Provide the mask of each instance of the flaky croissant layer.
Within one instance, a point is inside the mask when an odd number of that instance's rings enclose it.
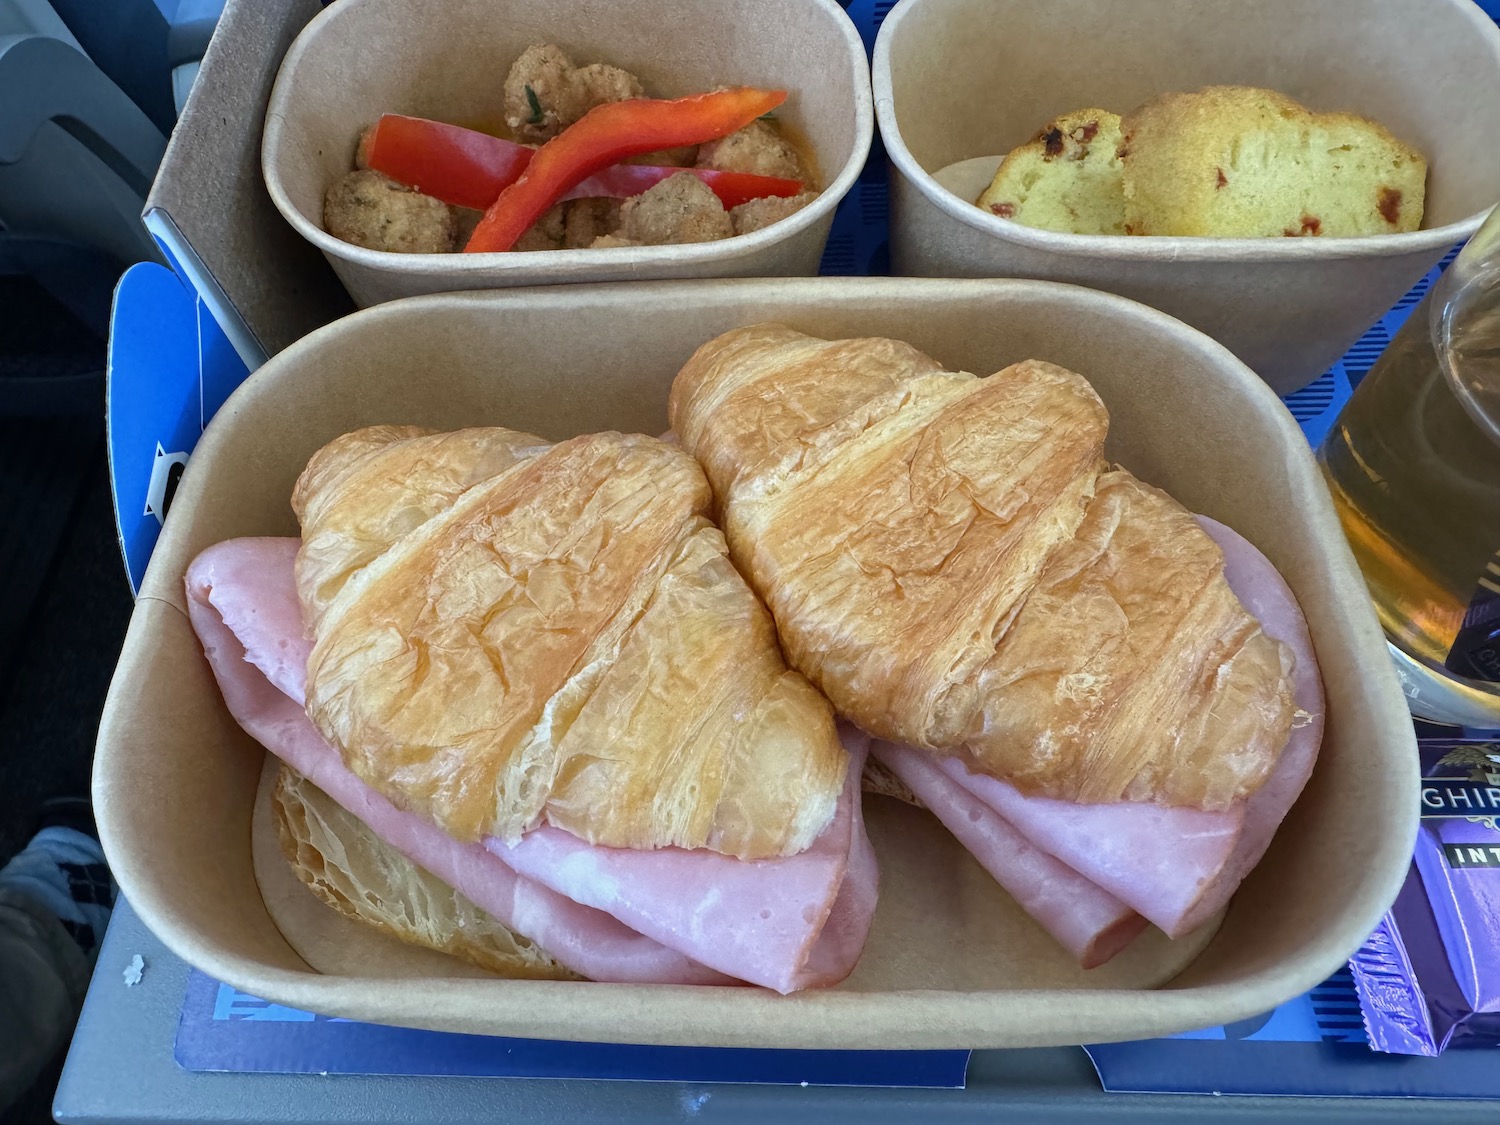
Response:
[[[355,816],[290,767],[281,766],[271,798],[281,849],[296,876],[324,903],[344,915],[404,941],[449,953],[504,977],[540,979],[580,979],[525,936],[517,933],[380,839]]]
[[[669,407],[673,430],[707,470],[732,557],[771,609],[789,661],[829,697],[838,711],[881,738],[970,757],[977,767],[1033,793],[1081,802],[1148,801],[1218,810],[1261,786],[1286,742],[1293,715],[1290,650],[1265,635],[1224,581],[1222,553],[1179,503],[1103,460],[1107,410],[1084,378],[1050,364],[1027,360],[983,379],[950,371],[904,343],[881,339],[822,341],[774,324],[730,331],[700,348],[674,380]]]
[[[294,494],[305,542],[298,560],[299,595],[316,640],[308,667],[307,714],[357,775],[401,807],[421,812],[462,842],[494,835],[510,842],[544,822],[596,844],[626,848],[709,848],[745,859],[793,854],[808,847],[833,816],[848,764],[827,701],[783,661],[770,615],[729,561],[723,537],[706,517],[712,496],[702,472],[690,456],[654,438],[605,433],[549,444],[502,428],[443,434],[382,426],[343,437],[312,459]]]

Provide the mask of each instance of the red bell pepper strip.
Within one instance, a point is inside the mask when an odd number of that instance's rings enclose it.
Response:
[[[726,136],[782,104],[787,92],[740,88],[670,100],[636,99],[599,105],[538,149],[521,178],[502,191],[473,232],[464,252],[497,252],[510,250],[522,234],[567,193],[590,176],[632,156],[667,148],[703,143]]]
[[[365,157],[370,167],[409,187],[453,205],[484,210],[524,171],[536,150],[492,135],[426,119],[384,114],[370,132]],[[711,188],[727,210],[755,198],[794,196],[805,189],[802,181],[711,169],[619,164],[589,177],[562,197],[566,199],[605,197],[624,198],[639,194],[672,175],[687,171]]]
[[[371,168],[411,188],[454,205],[481,210],[488,209],[504,188],[520,177],[536,150],[480,132],[423,118],[386,114],[379,119],[367,141],[366,160]]]

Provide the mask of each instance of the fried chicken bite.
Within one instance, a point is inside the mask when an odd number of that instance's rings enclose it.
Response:
[[[566,204],[563,244],[565,248],[588,248],[600,237],[613,234],[620,227],[622,206],[621,201],[614,199],[599,198],[574,200]]]
[[[643,86],[635,76],[620,68],[598,63],[578,68],[562,49],[551,44],[529,46],[511,67],[503,87],[503,110],[507,124],[521,141],[542,142],[552,138],[597,105],[644,96]]]
[[[374,171],[357,169],[330,186],[325,196],[323,217],[325,229],[337,239],[371,249],[400,253],[447,253],[456,249],[456,225],[452,207],[439,200],[412,190]]]
[[[563,249],[564,244],[566,219],[568,203],[559,203],[550,208],[534,225],[522,234],[513,247],[513,252]]]
[[[697,162],[698,167],[776,177],[795,179],[808,183],[810,176],[794,146],[777,132],[771,124],[763,120],[758,120],[727,136],[700,146]]]
[[[736,236],[759,230],[791,215],[817,198],[817,192],[804,192],[790,197],[765,197],[750,200],[730,210],[729,214]]]
[[[693,243],[728,238],[735,233],[729,215],[714,192],[693,175],[679,172],[642,193],[625,201],[621,210],[621,225],[618,234],[623,238],[646,245]]]

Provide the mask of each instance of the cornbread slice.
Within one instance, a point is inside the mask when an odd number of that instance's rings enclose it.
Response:
[[[1130,234],[1233,237],[1374,235],[1416,230],[1422,219],[1427,161],[1379,124],[1349,113],[1314,113],[1293,99],[1270,90],[1220,85],[1190,93],[1170,93],[1157,97],[1123,120],[1122,156],[1125,227]]]
[[[1034,140],[1008,153],[977,205],[997,215],[1028,226],[1065,233],[1124,235],[1125,223],[1121,164],[1117,155],[1121,133],[1121,117],[1105,110],[1090,108],[1063,115],[1048,124]]]

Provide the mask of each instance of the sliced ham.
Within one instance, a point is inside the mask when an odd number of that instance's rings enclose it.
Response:
[[[1276,570],[1255,547],[1224,525],[1200,516],[1198,520],[1225,552],[1227,581],[1267,634],[1291,647],[1295,656],[1293,691],[1298,715],[1272,776],[1250,799],[1220,813],[1131,802],[1085,805],[1023,794],[1007,782],[973,772],[962,756],[935,758],[910,748],[875,743],[873,755],[900,777],[1029,913],[1087,965],[1102,963],[1135,935],[1109,929],[1108,902],[1117,901],[1177,938],[1197,929],[1224,908],[1246,874],[1256,865],[1311,774],[1323,731],[1324,697],[1312,642],[1294,595]],[[1060,871],[1040,868],[1025,843],[1059,861]],[[1090,947],[1087,939],[1094,931],[1110,940]],[[1074,877],[1094,885],[1094,893],[1080,887]]]
[[[231,715],[252,737],[365,823],[377,837],[450,885],[506,925],[532,939],[563,965],[595,980],[619,982],[729,983],[726,977],[632,930],[606,913],[579,904],[517,874],[479,844],[461,845],[425,819],[398,809],[354,775],[312,725],[299,702],[305,680],[305,653],[310,644],[302,638],[300,612],[287,613],[286,591],[292,589],[291,610],[296,611],[295,588],[288,583],[297,540],[245,539],[222,543],[201,554],[187,572],[189,614]],[[297,646],[303,651],[302,676],[289,671]],[[269,677],[268,668],[281,669],[276,686]]]
[[[867,740],[859,732],[845,731],[854,756],[836,818],[808,851],[785,859],[745,862],[713,852],[672,849],[642,852],[596,847],[553,827],[536,828],[511,849],[491,839],[485,845],[460,845],[424,818],[399,810],[345,767],[339,754],[314,729],[303,711],[306,657],[312,645],[303,635],[293,570],[297,539],[241,539],[218,544],[197,557],[187,573],[189,612],[232,715],[250,734],[362,820],[375,834],[579,973],[597,980],[669,983],[727,983],[731,977],[784,991],[836,983],[853,970],[872,922],[876,896],[876,862],[862,823],[858,784]]]
[[[1147,920],[1125,903],[1036,845],[981,799],[953,781],[933,758],[908,746],[875,741],[871,752],[925,804],[1018,904],[1087,969],[1106,963],[1145,929]]]
[[[1189,932],[1186,921],[1229,860],[1244,825],[1242,807],[1214,813],[1131,802],[1085,805],[1022,794],[1011,784],[970,771],[963,758],[936,759],[936,765],[957,787],[978,798],[1032,842],[1128,905],[1174,938]]]
[[[228,541],[205,550],[191,565],[186,577],[190,604],[196,602],[210,606],[233,635],[243,641],[244,659],[260,670],[273,686],[301,705],[305,703],[306,669],[313,642],[304,633],[301,610],[294,584],[288,592],[281,579],[292,572],[301,540],[293,538],[254,538]],[[207,641],[199,627],[200,639]]]
[[[1270,779],[1245,802],[1243,831],[1218,877],[1181,921],[1185,933],[1206,921],[1226,905],[1240,883],[1262,858],[1276,831],[1300,795],[1313,770],[1322,739],[1326,712],[1326,700],[1310,632],[1294,593],[1285,580],[1257,548],[1228,527],[1204,516],[1195,517],[1225,554],[1227,581],[1250,613],[1259,621],[1266,634],[1288,645],[1294,652],[1293,693],[1296,715],[1288,741]]]
[[[651,852],[595,847],[557,828],[543,827],[528,833],[513,847],[491,837],[485,845],[517,871],[573,899],[609,912],[635,929],[727,973],[783,993],[838,983],[852,971],[868,933],[876,898],[876,864],[859,812],[860,780],[869,738],[843,723],[840,730],[852,758],[834,821],[808,850],[791,857],[746,862],[719,853],[668,848]]]

